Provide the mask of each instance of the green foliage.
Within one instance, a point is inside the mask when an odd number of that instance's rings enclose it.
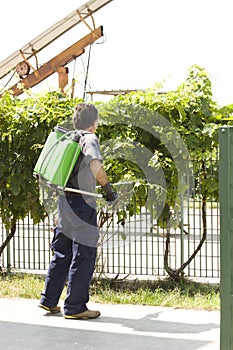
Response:
[[[101,124],[98,130],[100,139],[103,145],[103,153],[106,159],[108,173],[114,182],[121,180],[140,180],[144,183],[159,184],[163,186],[156,186],[151,205],[164,200],[164,193],[166,193],[166,202],[160,218],[161,225],[169,219],[169,209],[179,210],[179,196],[187,191],[189,186],[187,178],[191,174],[190,169],[192,165],[194,176],[199,173],[201,165],[202,175],[193,184],[202,191],[197,193],[206,197],[213,196],[218,197],[218,175],[216,165],[213,173],[213,160],[217,158],[217,149],[218,145],[217,132],[221,119],[220,112],[212,98],[211,83],[205,71],[196,66],[190,68],[187,80],[174,91],[163,94],[156,93],[158,86],[145,92],[138,92],[116,97],[108,103],[99,106],[101,120]],[[145,196],[148,196],[148,191],[145,191]],[[191,159],[196,161],[192,164],[191,165]],[[165,176],[165,183],[161,177]],[[154,213],[159,213],[157,208]]]
[[[38,223],[44,216],[44,209],[41,205],[38,198],[38,183],[33,176],[33,170],[42,147],[49,133],[55,125],[65,120],[73,114],[73,109],[74,105],[77,101],[69,99],[58,93],[49,93],[44,96],[40,95],[35,96],[22,100],[13,97],[7,92],[0,100],[0,136],[1,140],[0,147],[0,215],[6,228],[10,229],[15,221],[24,217],[30,212],[32,218]]]
[[[169,218],[169,211],[179,209],[179,195],[185,193],[188,189],[187,181],[183,181],[181,177],[187,177],[189,171],[190,159],[194,159],[194,174],[201,169],[201,176],[195,179],[195,186],[199,194],[204,197],[213,196],[218,197],[218,182],[217,165],[213,168],[212,160],[217,158],[217,128],[222,123],[232,123],[232,105],[219,110],[212,98],[211,83],[205,71],[196,66],[190,68],[187,80],[174,91],[163,94],[158,93],[158,86],[143,92],[132,93],[124,96],[119,96],[107,103],[98,105],[101,123],[98,128],[98,132],[107,171],[111,182],[132,181],[133,185],[133,198],[125,209],[132,214],[138,211],[141,205],[148,205],[156,216],[161,215],[160,222],[162,226]],[[73,107],[79,101],[68,98],[57,92],[51,92],[44,95],[37,95],[24,99],[14,98],[7,92],[0,100],[0,135],[1,139],[0,148],[0,215],[7,228],[12,227],[12,223],[30,213],[34,220],[38,221],[45,215],[44,209],[40,204],[38,198],[38,183],[33,177],[33,169],[46,138],[55,125],[65,122],[69,124],[73,111]],[[119,215],[119,220],[123,222],[125,215],[123,210]]]

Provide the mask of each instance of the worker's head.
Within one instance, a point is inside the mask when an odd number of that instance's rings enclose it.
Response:
[[[75,108],[74,113],[73,122],[75,129],[82,130],[92,129],[89,131],[95,131],[97,126],[98,120],[98,111],[94,105],[93,104],[85,103],[79,103]]]

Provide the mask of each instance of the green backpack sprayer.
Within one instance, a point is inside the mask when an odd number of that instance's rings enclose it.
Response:
[[[79,143],[79,140],[83,133],[78,131],[70,131],[60,126],[56,126],[52,132],[49,135],[40,154],[34,169],[33,175],[39,179],[43,184],[58,190],[79,193],[101,198],[104,197],[100,194],[94,193],[66,187],[66,185],[70,177],[81,151],[81,147]]]

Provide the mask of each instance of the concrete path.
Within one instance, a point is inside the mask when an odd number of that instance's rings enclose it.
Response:
[[[158,307],[143,306],[100,304],[89,303],[89,308],[101,310],[101,318],[93,320],[66,320],[60,315],[51,315],[37,307],[38,301],[25,299],[2,299],[0,301],[0,349],[9,350],[58,350],[62,349],[71,350],[164,350],[219,350],[220,326],[220,313],[216,311],[199,311]]]

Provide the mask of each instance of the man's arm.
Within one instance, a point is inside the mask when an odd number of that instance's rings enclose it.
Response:
[[[90,168],[93,174],[97,181],[102,187],[103,190],[105,194],[104,196],[107,201],[110,202],[115,203],[118,197],[117,193],[114,191],[111,185],[108,181],[108,177],[104,169],[101,161],[96,159],[95,159],[90,162]]]
[[[95,177],[97,181],[101,186],[105,186],[108,182],[108,177],[104,169],[101,161],[96,159],[95,159],[90,162],[90,168],[94,177]]]

